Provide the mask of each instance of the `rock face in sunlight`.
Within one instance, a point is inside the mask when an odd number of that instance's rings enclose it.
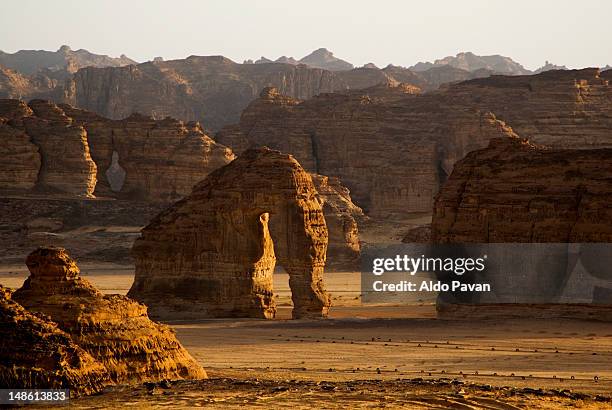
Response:
[[[234,158],[232,151],[214,141],[204,133],[199,123],[185,123],[169,117],[161,120],[137,114],[133,114],[123,120],[110,120],[84,110],[61,103],[60,107],[75,121],[86,128],[91,149],[91,155],[101,171],[98,176],[98,185],[95,191],[96,195],[108,195],[126,198],[141,199],[166,202],[174,201],[190,193],[193,186],[213,170],[225,165]],[[119,184],[112,184],[113,180],[106,171],[113,168],[113,156],[115,163],[125,175]]]
[[[28,256],[26,263],[31,274],[22,287],[13,294],[14,299],[30,311],[45,314],[71,337],[74,342],[105,367],[113,383],[139,383],[145,381],[159,381],[165,379],[194,379],[206,377],[206,373],[181,345],[170,327],[151,321],[147,315],[147,307],[124,296],[118,295],[104,295],[86,280],[81,278],[79,268],[63,248],[38,248]]]
[[[244,151],[234,162],[215,171],[194,187],[193,192],[156,217],[142,232],[142,236],[135,243],[132,254],[136,260],[136,277],[128,296],[146,303],[156,317],[168,318],[205,317],[251,317],[270,318],[275,316],[272,281],[276,261],[289,273],[289,284],[292,292],[293,318],[321,317],[327,315],[330,299],[323,285],[323,273],[328,242],[328,233],[320,201],[310,176],[292,156],[265,148]]]
[[[342,94],[326,94],[301,102],[282,95],[276,89],[268,88],[244,111],[239,125],[225,128],[216,135],[217,141],[233,148],[237,153],[249,146],[267,146],[293,154],[308,171],[339,178],[350,190],[353,201],[374,218],[404,217],[417,212],[429,213],[433,207],[433,198],[454,163],[468,152],[485,146],[490,138],[503,135],[493,116],[462,107],[454,107],[447,103],[441,104],[436,97],[415,95],[411,88],[400,85],[386,84],[361,91]]]
[[[361,246],[359,240],[358,221],[365,218],[363,211],[351,201],[349,190],[341,184],[337,178],[331,178],[322,175],[312,174],[313,183],[323,202],[323,211],[329,233],[329,239],[326,268],[345,271],[354,270],[359,270],[359,259],[361,251]]]
[[[0,100],[0,138],[3,142],[0,153],[6,152],[8,160],[0,164],[0,190],[7,191],[33,192],[87,197],[100,196],[163,202],[174,201],[189,193],[194,185],[212,171],[230,162],[235,157],[230,149],[218,144],[205,134],[198,123],[186,123],[170,118],[158,120],[136,114],[122,120],[109,120],[93,113],[64,104],[56,105],[47,101],[33,100],[28,105],[18,100]]]
[[[110,375],[104,366],[83,349],[73,342],[70,336],[62,330],[46,316],[32,313],[16,302],[12,300],[10,290],[0,285],[0,337],[2,341],[0,345],[0,388],[24,388],[70,389],[73,395],[98,393],[104,386],[111,384]]]
[[[612,185],[609,176],[612,172],[612,149],[580,150],[557,150],[534,145],[521,138],[493,139],[487,148],[470,153],[466,158],[459,162],[437,198],[432,223],[432,240],[439,243],[470,243],[550,242],[564,243],[597,242],[612,242],[612,211],[609,206],[612,196]]]
[[[14,179],[2,188],[11,186],[26,189],[32,186],[33,168],[39,168],[36,181],[37,187],[41,190],[85,197],[92,196],[96,183],[96,165],[91,157],[85,129],[77,125],[54,104],[40,100],[33,100],[27,105],[17,100],[0,100],[0,123],[5,123],[0,127],[1,139],[8,141],[6,147],[15,146],[15,153],[29,151],[26,156],[12,157],[14,162],[18,157],[24,162],[19,167],[30,167],[26,174],[27,184],[21,184],[24,174],[12,174]],[[38,147],[38,153],[34,153],[31,146],[33,144]]]

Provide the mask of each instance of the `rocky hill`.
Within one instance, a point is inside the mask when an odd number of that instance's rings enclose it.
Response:
[[[432,225],[432,238],[434,242],[475,243],[555,242],[559,243],[612,242],[612,212],[608,205],[612,197],[612,185],[608,176],[612,171],[612,149],[579,150],[571,149],[556,150],[531,144],[527,140],[516,137],[492,140],[487,148],[475,151],[457,163],[451,175],[436,199]]]
[[[435,60],[433,63],[427,62],[422,62],[410,67],[413,70],[419,72],[428,70],[432,68],[447,65],[470,72],[482,69],[489,70],[497,74],[514,75],[524,75],[532,73],[520,64],[507,57],[499,55],[480,56],[470,52],[462,52],[454,56],[448,56],[444,58]]]
[[[276,89],[267,89],[243,113],[239,124],[224,129],[216,135],[217,141],[233,148],[237,153],[249,146],[266,145],[294,155],[308,171],[339,177],[351,191],[353,199],[372,217],[405,216],[415,212],[431,212],[434,196],[453,168],[454,164],[469,152],[486,146],[491,138],[512,132],[507,125],[511,126],[519,135],[531,138],[538,143],[563,148],[591,148],[612,146],[611,129],[611,88],[596,68],[581,70],[552,71],[533,76],[495,76],[458,83],[436,92],[418,95],[390,84],[369,89],[338,94],[324,94],[302,102],[283,95]]]
[[[21,100],[0,100],[0,136],[5,142],[0,149],[9,160],[0,165],[0,191],[24,193],[28,191],[73,196],[106,196],[167,202],[178,199],[191,191],[191,187],[211,171],[231,161],[234,157],[231,150],[216,143],[204,133],[198,123],[185,123],[169,118],[158,120],[136,114],[122,120],[115,121],[63,104],[59,106],[44,100],[33,100],[27,105]]]
[[[0,50],[0,65],[27,75],[33,75],[37,73],[41,70],[62,71],[73,73],[84,67],[118,67],[137,63],[124,55],[117,58],[95,54],[83,49],[73,51],[69,46],[63,45],[55,52],[43,50],[20,50],[14,53],[6,53]]]

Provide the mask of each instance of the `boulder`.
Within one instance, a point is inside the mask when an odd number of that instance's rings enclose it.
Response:
[[[30,275],[22,287],[13,294],[13,299],[30,311],[45,314],[72,338],[74,342],[106,368],[113,383],[139,383],[147,381],[157,382],[166,379],[197,379],[206,377],[206,373],[181,345],[170,327],[152,321],[148,318],[146,306],[120,295],[104,295],[86,280],[80,277],[80,270],[63,248],[42,247],[31,253],[26,260]]]

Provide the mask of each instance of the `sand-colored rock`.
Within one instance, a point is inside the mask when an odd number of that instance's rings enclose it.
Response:
[[[401,85],[385,84],[366,90],[341,94],[325,94],[302,102],[280,95],[276,89],[265,89],[258,100],[254,101],[243,114],[239,125],[226,128],[216,135],[216,141],[233,148],[238,154],[243,147],[267,145],[279,150],[292,153],[308,171],[339,178],[350,190],[352,199],[371,217],[402,217],[417,212],[429,213],[433,207],[433,198],[455,162],[468,152],[486,145],[489,139],[500,132],[493,116],[465,108],[458,108],[427,95],[420,96]]]
[[[174,201],[190,193],[193,186],[212,171],[230,162],[234,157],[231,150],[217,143],[205,134],[199,123],[186,123],[170,118],[159,120],[136,114],[122,120],[109,120],[93,113],[64,104],[59,105],[75,122],[83,125],[87,130],[93,158],[103,174],[98,176],[99,181],[96,194],[167,202]],[[124,178],[113,185],[112,176],[107,173],[115,167],[124,172]]]
[[[56,105],[43,100],[32,100],[28,106],[17,100],[0,100],[0,118],[4,124],[0,126],[0,132],[3,139],[10,140],[19,146],[12,147],[7,143],[3,149],[10,149],[13,154],[12,163],[20,160],[21,164],[14,163],[15,173],[7,173],[6,182],[1,185],[0,189],[15,187],[32,188],[33,176],[36,171],[36,187],[41,190],[86,197],[92,196],[96,182],[96,165],[90,157],[86,129],[73,123]],[[39,149],[34,154],[32,144]]]
[[[217,134],[216,139],[238,152],[248,146],[266,146],[293,154],[308,171],[339,178],[351,191],[353,200],[370,216],[383,218],[396,217],[404,218],[415,213],[430,213],[433,206],[433,197],[451,172],[455,163],[471,151],[486,147],[489,140],[507,132],[497,121],[502,121],[521,135],[541,144],[562,148],[592,148],[612,146],[611,128],[612,92],[607,79],[600,76],[597,69],[546,72],[532,76],[496,76],[450,85],[439,91],[418,95],[390,86],[333,94],[323,94],[305,101],[300,101],[283,96],[276,90],[268,89],[243,112],[240,123],[224,129]]]
[[[12,300],[10,290],[0,285],[0,354],[0,388],[45,389],[70,389],[71,395],[90,394],[98,392],[105,386],[111,383],[109,374],[103,365],[75,343],[68,334],[63,331],[47,317],[30,312],[18,303]]]
[[[118,295],[104,295],[86,280],[81,278],[78,267],[63,248],[38,248],[28,256],[26,263],[31,274],[22,287],[13,294],[13,298],[28,310],[45,314],[58,324],[59,328],[69,334],[74,342],[106,367],[113,383],[134,383],[146,381],[159,381],[164,379],[201,378],[206,377],[206,373],[180,344],[170,327],[153,322],[147,317],[147,307],[124,296]]]
[[[142,236],[136,241],[132,252],[136,262],[135,281],[128,295],[147,304],[155,317],[252,317],[269,318],[275,315],[272,278],[276,260],[288,272],[294,308],[293,317],[297,318],[326,316],[331,301],[323,286],[323,276],[328,240],[328,233],[320,201],[310,176],[292,156],[265,148],[246,151],[231,163],[215,171],[193,188],[193,192],[156,217],[142,232]]]
[[[561,243],[612,242],[612,211],[609,206],[612,196],[612,184],[607,176],[612,172],[612,149],[580,150],[559,150],[534,145],[518,137],[493,139],[487,148],[469,153],[466,158],[457,163],[453,172],[436,199],[432,225],[432,240],[439,243],[463,243],[556,242]]]
[[[185,123],[169,118],[158,120],[136,114],[122,120],[110,120],[93,113],[64,104],[56,105],[47,101],[33,100],[29,106],[18,100],[0,100],[0,137],[7,141],[0,150],[8,152],[9,160],[0,165],[0,190],[26,190],[34,188],[45,193],[60,193],[78,196],[104,196],[165,202],[174,201],[188,194],[193,186],[210,172],[226,164],[234,158],[232,150],[218,144],[206,135],[198,123]]]
[[[11,191],[26,191],[34,188],[38,180],[38,174],[40,170],[41,162],[38,147],[32,142],[30,137],[22,131],[9,126],[2,122],[7,120],[0,117],[0,158],[3,158],[0,162],[0,190]]]
[[[323,202],[323,210],[329,234],[329,241],[327,251],[326,269],[339,270],[358,270],[361,247],[359,240],[358,222],[365,217],[363,210],[354,204],[351,199],[349,190],[341,184],[338,178],[331,178],[322,175],[312,174],[312,181]]]

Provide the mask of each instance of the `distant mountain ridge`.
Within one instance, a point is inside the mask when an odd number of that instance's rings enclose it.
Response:
[[[462,52],[454,56],[448,56],[434,61],[434,63],[428,62],[420,62],[409,68],[414,71],[420,72],[433,68],[447,65],[471,72],[483,69],[489,70],[497,74],[514,75],[524,75],[531,74],[531,71],[527,69],[520,64],[508,57],[499,55],[481,56],[475,54],[471,52]]]
[[[138,63],[124,55],[117,58],[92,53],[86,50],[81,49],[74,51],[67,45],[63,45],[57,51],[35,50],[20,50],[14,53],[6,53],[0,50],[0,65],[27,75],[33,75],[42,70],[58,71],[64,70],[72,74],[82,68],[90,66],[95,67],[118,67]]]
[[[244,63],[247,64],[282,63],[295,65],[300,64],[304,64],[314,68],[319,68],[331,71],[346,71],[354,68],[353,64],[334,56],[333,53],[325,48],[319,48],[308,55],[298,60],[292,57],[282,56],[275,60],[269,59],[263,56],[259,59],[253,62],[253,60],[245,60]]]

